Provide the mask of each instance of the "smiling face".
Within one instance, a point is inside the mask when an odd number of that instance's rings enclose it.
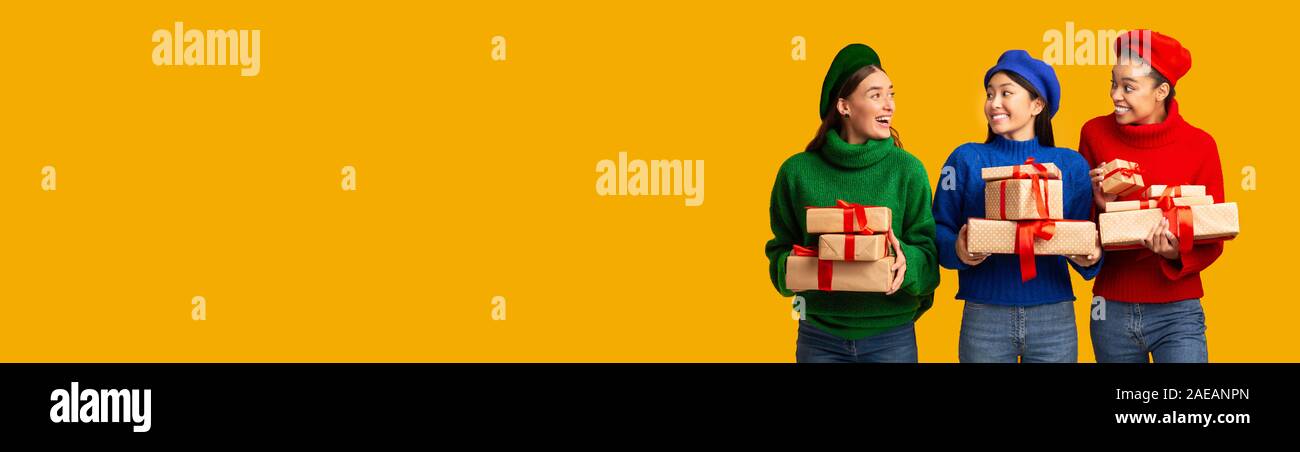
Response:
[[[838,99],[836,107],[843,118],[846,134],[852,142],[862,138],[877,140],[891,137],[892,118],[895,107],[893,83],[885,72],[877,70],[865,78],[847,97]]]
[[[1123,57],[1112,69],[1112,75],[1110,96],[1115,107],[1116,122],[1123,125],[1138,124],[1151,124],[1163,121],[1165,114],[1164,102],[1171,92],[1170,85],[1157,80],[1150,65],[1140,60],[1131,60]]]
[[[1034,121],[1036,116],[1042,113],[1045,105],[1041,99],[1035,99],[1030,91],[1016,82],[1004,72],[998,72],[991,77],[986,89],[986,100],[984,112],[990,128],[994,133],[1009,139],[1022,141],[1034,138]]]

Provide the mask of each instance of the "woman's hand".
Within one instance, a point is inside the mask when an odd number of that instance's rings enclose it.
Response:
[[[889,290],[884,294],[889,295],[894,294],[901,286],[904,281],[905,274],[907,266],[906,262],[906,258],[902,250],[899,242],[891,228],[889,231],[889,240],[893,248],[895,256],[895,261],[891,269],[894,275],[894,279]]]
[[[1105,176],[1102,165],[1090,170],[1089,174],[1092,180],[1093,198],[1099,212],[1105,212],[1105,203],[1115,201],[1119,196],[1102,192],[1101,187],[1101,183]]]
[[[1142,244],[1156,254],[1166,259],[1172,260],[1176,260],[1180,258],[1179,245],[1179,239],[1168,228],[1169,224],[1167,218],[1163,218],[1150,232],[1147,237],[1142,240]]]
[[[969,252],[967,244],[967,225],[963,225],[959,232],[955,245],[957,255],[960,261],[969,266],[974,266],[983,262],[990,254],[984,253],[973,253]]]

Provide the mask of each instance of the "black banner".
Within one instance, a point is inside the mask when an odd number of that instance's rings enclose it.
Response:
[[[133,438],[199,434],[377,433],[407,435],[466,432],[465,428],[510,430],[548,428],[638,432],[707,430],[721,421],[793,430],[834,424],[905,428],[947,425],[966,428],[1031,427],[1066,431],[1087,428],[1128,430],[1134,432],[1178,431],[1220,433],[1286,428],[1295,423],[1296,382],[1300,366],[1288,364],[1144,365],[926,365],[619,364],[0,364],[0,379],[9,395],[0,413],[7,435],[127,435]]]

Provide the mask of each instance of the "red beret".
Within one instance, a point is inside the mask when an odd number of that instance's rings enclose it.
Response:
[[[1123,56],[1126,48],[1132,55],[1136,55],[1148,62],[1173,85],[1177,86],[1177,81],[1187,73],[1191,66],[1191,54],[1177,40],[1162,34],[1149,30],[1133,30],[1118,37],[1115,44],[1115,51],[1117,56]]]

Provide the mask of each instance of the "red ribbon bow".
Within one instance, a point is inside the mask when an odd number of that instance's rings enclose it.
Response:
[[[1021,179],[1026,178],[1031,175],[1040,175],[1045,178],[1052,178],[1045,165],[1036,162],[1035,157],[1029,157],[1020,165],[1014,166],[1012,177],[1014,179]],[[1036,170],[1032,173],[1025,173],[1021,171],[1021,166],[1031,166]]]
[[[1130,163],[1131,167],[1119,167],[1110,171],[1104,175],[1104,178],[1108,178],[1116,174],[1119,174],[1125,177],[1132,177],[1143,173],[1140,167],[1137,163]]]
[[[1165,192],[1158,198],[1157,204],[1164,214],[1179,241],[1180,254],[1190,252],[1194,241],[1194,226],[1191,206],[1177,206],[1174,202],[1174,196],[1170,193],[1180,193],[1179,187],[1166,187]]]
[[[1052,179],[1048,173],[1045,165],[1037,163],[1034,157],[1028,157],[1023,164],[1034,167],[1035,171],[1031,173],[1021,172],[1021,165],[1014,166],[1011,178],[1000,181],[999,187],[1000,191],[1000,219],[1006,219],[1006,185],[1008,180],[1015,179],[1030,179],[1032,193],[1040,218],[1046,219],[1050,217],[1047,201],[1047,187],[1045,183],[1040,194],[1040,179]]]
[[[872,207],[879,207],[848,202],[838,199],[834,208],[839,208],[843,210],[843,229],[845,233],[859,232],[868,235],[877,233],[871,229],[867,221],[866,209]],[[807,206],[806,209],[823,208],[816,206]],[[855,228],[855,222],[861,227]],[[885,230],[888,230],[889,225],[885,225]]]
[[[843,209],[844,219],[844,230],[850,233],[854,231],[862,232],[866,234],[874,234],[867,223],[866,207],[872,207],[855,203],[851,203],[841,200],[837,200],[836,207]],[[854,229],[856,218],[856,224],[860,225],[860,229]]]
[[[1034,249],[1034,239],[1039,238],[1046,240],[1051,240],[1055,233],[1056,220],[1037,220],[1033,221],[1017,221],[1017,234],[1014,252],[1018,255],[1022,282],[1036,278],[1036,265]]]

